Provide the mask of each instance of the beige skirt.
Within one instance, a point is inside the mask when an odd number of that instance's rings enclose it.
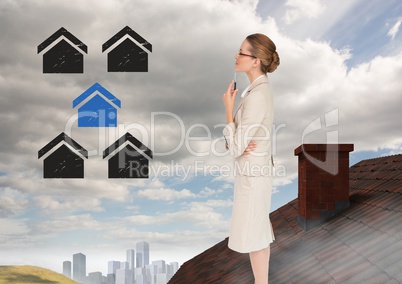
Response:
[[[260,250],[266,248],[275,239],[271,223],[269,217],[272,189],[272,178],[268,176],[256,176],[258,177],[248,176],[236,175],[235,179],[232,215],[230,230],[228,247],[233,250],[242,253],[247,253]]]

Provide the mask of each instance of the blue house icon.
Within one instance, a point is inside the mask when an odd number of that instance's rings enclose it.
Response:
[[[121,101],[97,82],[88,89],[73,101],[73,108],[79,106],[78,111],[78,127],[117,127],[117,107],[121,108]]]

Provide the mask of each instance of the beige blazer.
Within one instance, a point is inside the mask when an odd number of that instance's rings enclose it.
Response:
[[[267,76],[265,75],[255,80],[250,86],[247,92],[240,101],[234,116],[234,122],[227,124],[223,130],[223,134],[226,140],[226,145],[230,152],[235,158],[235,173],[247,176],[271,176],[272,172],[271,137],[272,126],[274,115],[273,98]],[[256,149],[247,155],[243,154],[251,140],[256,142]]]

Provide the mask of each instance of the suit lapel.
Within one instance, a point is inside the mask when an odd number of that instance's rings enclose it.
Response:
[[[238,111],[242,106],[244,103],[244,102],[248,96],[251,91],[257,86],[264,83],[268,83],[268,79],[266,75],[264,76],[262,76],[253,82],[250,86],[248,90],[245,94],[244,97],[242,97],[236,110],[234,114],[234,116],[235,118]]]

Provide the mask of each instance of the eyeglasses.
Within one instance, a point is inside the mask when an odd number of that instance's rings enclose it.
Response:
[[[249,56],[247,57],[258,58],[252,55],[246,54],[245,54],[239,51],[237,54],[239,56]]]

